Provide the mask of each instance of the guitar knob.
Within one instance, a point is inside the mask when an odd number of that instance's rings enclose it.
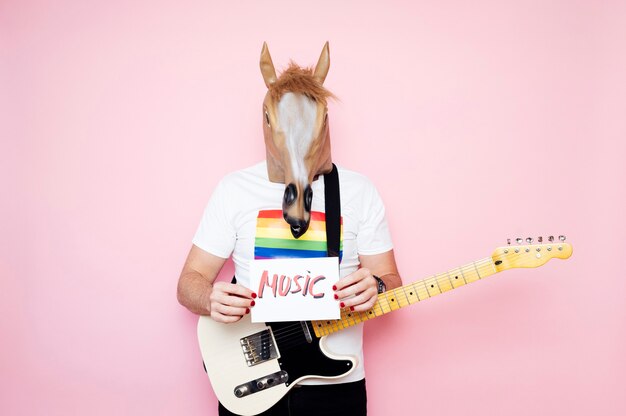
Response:
[[[527,237],[526,240],[527,243],[530,244],[533,242],[533,238],[529,237]]]
[[[516,237],[516,243],[518,244],[522,244],[523,240],[523,239],[518,237],[517,239]]]
[[[260,391],[273,385],[275,380],[272,376],[268,376],[261,379],[257,380],[257,387]]]
[[[564,242],[566,240],[566,236],[564,235],[559,235],[559,237],[558,237],[561,242]]]
[[[543,242],[543,237],[541,236],[538,237],[538,242],[541,243]]]
[[[548,237],[548,241],[551,242],[555,241],[554,240],[554,235],[553,237],[552,235]]]
[[[510,245],[511,243],[511,239],[509,238],[507,238],[507,245]]]
[[[236,388],[234,392],[236,397],[242,397],[247,394],[249,390],[247,386],[244,385],[237,388]]]

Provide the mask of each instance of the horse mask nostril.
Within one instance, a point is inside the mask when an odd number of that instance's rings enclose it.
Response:
[[[313,194],[312,188],[308,184],[304,192],[304,207],[307,212],[310,212],[311,210]]]
[[[283,203],[284,201],[285,206],[289,206],[293,204],[295,201],[297,197],[297,190],[294,184],[289,184],[286,188],[284,194],[284,198]]]

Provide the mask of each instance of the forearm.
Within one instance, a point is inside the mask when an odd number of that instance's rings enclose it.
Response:
[[[195,271],[188,271],[181,275],[178,284],[177,296],[179,303],[195,314],[202,315],[210,315],[210,296],[213,288],[210,280]]]

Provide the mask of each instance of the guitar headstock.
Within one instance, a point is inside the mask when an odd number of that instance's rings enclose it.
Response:
[[[533,244],[533,238],[529,237],[525,240],[518,238],[515,240],[518,245],[511,245],[511,239],[507,240],[507,246],[497,248],[493,253],[491,257],[498,271],[501,271],[513,268],[529,268],[541,266],[553,258],[566,259],[572,255],[573,249],[571,244],[565,242],[566,236],[560,235],[556,242],[553,236],[548,237],[547,242],[543,242],[543,237],[538,237],[537,242],[540,244]]]

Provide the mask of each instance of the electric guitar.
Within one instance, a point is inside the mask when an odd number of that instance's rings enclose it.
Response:
[[[572,247],[561,235],[556,242],[551,236],[548,243],[532,244],[532,239],[528,238],[524,246],[522,239],[517,239],[518,245],[498,247],[491,256],[428,278],[382,293],[373,307],[365,312],[354,312],[347,308],[341,309],[341,319],[334,320],[295,322],[251,323],[250,315],[245,315],[239,322],[232,324],[217,323],[207,316],[200,317],[197,330],[200,347],[206,370],[217,398],[229,411],[243,415],[255,415],[268,409],[281,399],[295,384],[306,379],[336,379],[351,374],[357,363],[353,356],[336,356],[327,349],[325,342],[327,335],[369,320],[508,269],[538,267],[553,258],[568,259],[572,253]]]

